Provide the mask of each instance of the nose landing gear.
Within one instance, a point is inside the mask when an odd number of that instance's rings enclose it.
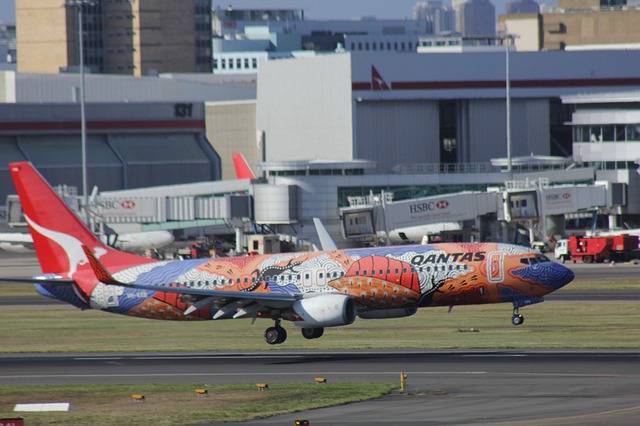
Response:
[[[518,326],[524,323],[524,316],[520,314],[519,313],[519,308],[515,306],[514,307],[512,318],[512,323],[514,326]]]
[[[281,344],[285,341],[287,337],[287,333],[285,329],[280,326],[280,321],[279,319],[275,321],[275,327],[270,327],[265,330],[265,339],[268,344],[272,345]]]

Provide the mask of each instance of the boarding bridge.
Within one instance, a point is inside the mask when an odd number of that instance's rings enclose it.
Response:
[[[389,194],[369,197],[366,203],[355,199],[350,207],[341,209],[341,221],[345,238],[357,241],[365,241],[380,238],[393,242],[414,242],[422,240],[422,236],[440,231],[462,234],[471,231],[474,239],[512,240],[504,234],[505,224],[523,227],[529,230],[531,240],[538,238],[545,240],[551,234],[561,236],[564,232],[564,217],[571,214],[596,211],[606,213],[615,206],[625,204],[624,189],[617,184],[598,183],[594,185],[550,186],[536,182],[523,185],[509,185],[505,188],[491,188],[486,192],[463,192],[399,201],[390,201]],[[469,240],[468,235],[463,240]]]
[[[89,197],[89,210],[94,229],[100,229],[102,223],[119,232],[132,232],[162,230],[175,230],[197,228],[217,228],[224,233],[233,233],[235,229],[249,223],[255,223],[264,225],[279,224],[291,224],[297,222],[297,187],[286,185],[268,185],[258,181],[242,180],[232,180],[152,187],[128,190],[103,192]],[[7,221],[14,226],[26,225],[18,197],[10,194],[7,198]],[[83,199],[73,187],[58,187],[57,191],[71,208],[78,212],[82,210]]]

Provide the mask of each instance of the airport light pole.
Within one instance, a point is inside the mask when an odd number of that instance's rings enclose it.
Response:
[[[507,148],[507,169],[511,180],[513,174],[512,163],[512,151],[511,128],[511,100],[510,61],[510,48],[515,37],[513,34],[505,33],[501,36],[505,49],[505,78],[506,100],[506,126]]]
[[[81,122],[82,179],[82,189],[85,219],[86,225],[90,227],[90,219],[88,197],[87,164],[87,137],[86,133],[85,82],[84,55],[84,40],[83,17],[84,8],[87,6],[92,6],[96,5],[96,0],[65,0],[65,6],[77,9],[78,19],[78,46],[79,54],[80,80],[80,100]]]

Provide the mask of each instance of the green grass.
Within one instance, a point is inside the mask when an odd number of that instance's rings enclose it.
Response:
[[[524,326],[514,327],[510,324],[511,305],[505,304],[455,307],[449,314],[446,308],[425,308],[410,318],[383,320],[358,320],[351,326],[327,329],[321,339],[306,341],[291,323],[284,323],[290,335],[285,344],[273,347],[266,344],[263,338],[264,329],[273,324],[269,320],[259,320],[252,326],[249,320],[234,320],[191,322],[177,322],[146,320],[90,310],[84,312],[64,306],[53,306],[30,308],[14,307],[0,309],[0,352],[101,352],[172,351],[266,351],[295,349],[312,350],[388,349],[519,348],[640,348],[640,304],[625,302],[548,302],[521,309],[526,318]],[[471,327],[479,329],[477,333],[460,332]]]
[[[385,384],[364,384],[330,383],[325,385],[309,384],[273,384],[265,391],[258,391],[254,385],[135,385],[89,385],[47,386],[10,386],[0,387],[0,417],[24,417],[26,425],[63,425],[67,426],[82,425],[172,425],[202,422],[242,421],[311,409],[355,402],[380,397],[390,392],[394,386]],[[73,410],[66,413],[12,413],[14,404],[26,402],[70,402]],[[134,393],[145,394],[145,402],[135,402],[129,396]],[[205,388],[210,393],[205,397],[198,397],[193,390],[197,388]]]
[[[15,296],[34,296],[38,294],[33,285],[29,284],[22,284],[4,283],[0,282],[0,297]]]

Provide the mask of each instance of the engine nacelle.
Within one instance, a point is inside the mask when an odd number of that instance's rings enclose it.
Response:
[[[377,319],[400,318],[414,315],[417,311],[417,307],[407,307],[405,308],[387,309],[375,310],[360,312],[358,314],[359,317],[365,319]]]
[[[296,301],[293,305],[293,312],[303,319],[293,323],[298,327],[311,328],[342,326],[354,323],[356,316],[355,302],[348,296],[340,294],[328,294],[309,298],[307,298]]]

